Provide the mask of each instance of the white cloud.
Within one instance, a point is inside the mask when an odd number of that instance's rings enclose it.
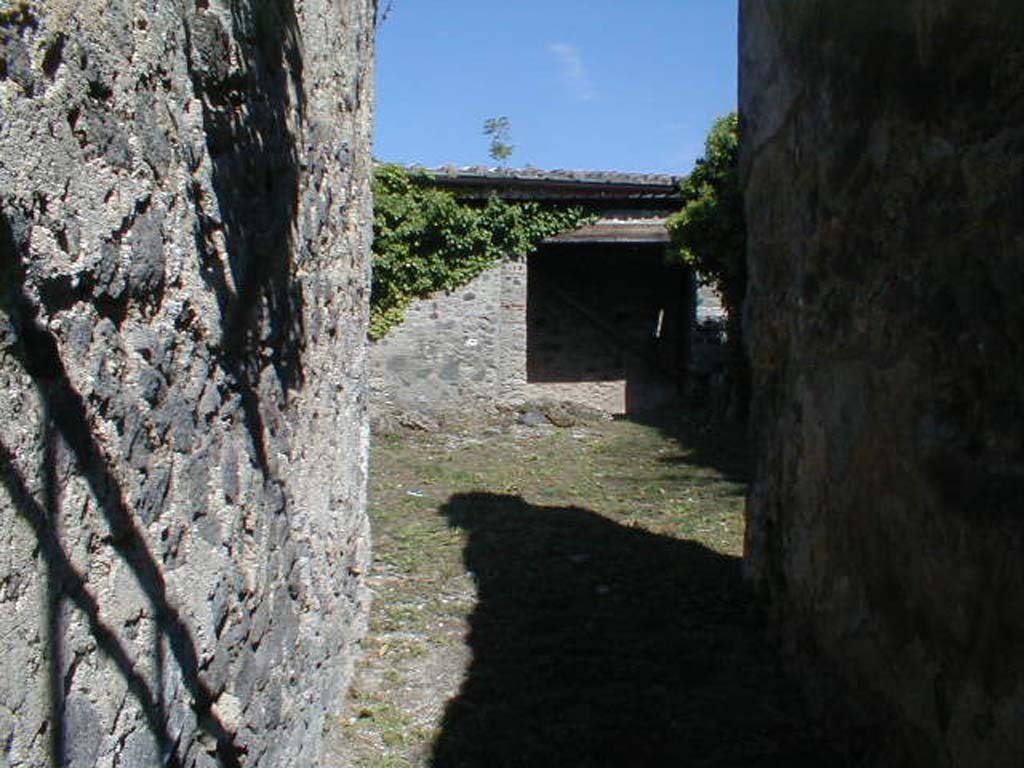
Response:
[[[580,101],[591,101],[596,95],[596,90],[585,67],[580,50],[576,46],[565,43],[555,43],[548,46],[549,52],[555,57],[560,69],[562,81]]]

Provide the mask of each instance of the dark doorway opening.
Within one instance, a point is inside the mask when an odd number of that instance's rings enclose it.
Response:
[[[675,399],[682,383],[688,352],[689,321],[693,311],[692,276],[684,266],[667,264],[663,244],[587,244],[547,244],[529,257],[527,311],[527,381],[530,397],[548,397],[579,402],[617,414],[631,414],[664,407]]]

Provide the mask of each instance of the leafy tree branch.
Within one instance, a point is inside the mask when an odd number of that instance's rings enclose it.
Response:
[[[485,119],[483,131],[485,135],[490,137],[489,156],[501,165],[512,155],[515,146],[510,143],[511,122],[507,116]]]
[[[683,209],[670,217],[667,224],[671,238],[671,253],[692,267],[718,290],[729,315],[730,330],[739,331],[742,304],[746,288],[746,231],[743,210],[743,201],[738,179],[739,121],[736,112],[715,120],[706,140],[704,156],[698,160],[693,171],[681,184]]]
[[[738,115],[733,113],[715,120],[706,140],[704,156],[698,160],[693,171],[681,184],[683,209],[670,217],[667,223],[671,239],[670,254],[693,267],[701,279],[714,286],[720,295],[727,314],[726,329],[730,353],[726,374],[736,415],[745,415],[750,393],[750,376],[742,338],[742,309],[747,283],[746,254],[746,229],[738,171],[740,132]]]

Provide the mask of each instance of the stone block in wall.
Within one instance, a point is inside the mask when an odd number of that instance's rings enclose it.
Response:
[[[319,766],[323,729],[340,706],[368,605],[362,577],[368,562],[364,348],[371,208],[369,195],[373,4],[369,0],[142,3],[122,0],[28,1],[0,9],[0,393],[0,606],[4,638],[0,664],[0,764],[15,766]]]
[[[740,107],[749,245],[749,292],[744,326],[752,358],[755,473],[748,504],[747,569],[792,651],[820,664],[806,681],[833,680],[832,699],[862,704],[867,726],[883,736],[872,764],[910,766],[1004,766],[1024,764],[1024,557],[1024,375],[1024,256],[1024,101],[1024,7],[1004,0],[881,2],[742,0]]]

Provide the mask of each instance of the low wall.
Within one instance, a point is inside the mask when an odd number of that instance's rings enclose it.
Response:
[[[846,692],[832,699],[862,704],[868,726],[885,735],[873,764],[901,766],[1007,766],[1024,764],[1024,509],[1024,272],[1021,253],[1024,240],[1024,14],[1019,3],[998,0],[886,2],[743,0],[741,11],[741,108],[750,276],[745,330],[752,359],[755,472],[748,503],[747,569],[810,683],[824,679],[805,663],[809,657]]]

